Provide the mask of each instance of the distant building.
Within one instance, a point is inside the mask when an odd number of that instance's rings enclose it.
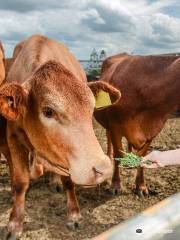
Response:
[[[98,62],[99,58],[98,54],[95,48],[91,51],[93,52],[90,54],[90,61],[94,62]]]
[[[102,50],[100,53],[99,59],[100,61],[104,61],[106,58],[107,57],[106,54],[105,50]]]
[[[102,62],[107,58],[105,50],[101,50],[100,53],[97,52],[95,48],[91,52],[89,60],[79,60],[86,72],[88,80],[94,80],[99,78],[100,77]]]
[[[101,67],[102,61],[105,59],[106,55],[105,51],[103,49],[100,53],[99,55],[95,48],[91,51],[93,52],[90,54],[89,67],[90,69],[97,68]]]
[[[103,61],[105,60],[107,56],[105,50],[102,49],[99,54],[98,52],[97,52],[95,48],[94,48],[91,53],[90,56],[89,60],[80,60],[80,62],[84,68],[87,73],[89,73],[89,71],[96,70],[100,69]]]

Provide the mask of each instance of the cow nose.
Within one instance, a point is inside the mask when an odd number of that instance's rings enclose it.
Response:
[[[97,168],[98,167],[93,167],[92,170],[94,174],[96,184],[99,184],[104,181],[104,173]]]
[[[103,162],[100,164],[99,164],[92,168],[92,170],[94,174],[96,184],[99,184],[106,180],[107,180],[111,179],[113,171],[113,165],[109,158],[105,158]]]
[[[102,171],[99,170],[94,167],[92,169],[95,174],[95,175],[100,176],[104,175],[103,174]]]

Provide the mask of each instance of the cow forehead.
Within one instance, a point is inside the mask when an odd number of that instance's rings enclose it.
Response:
[[[51,92],[45,93],[43,96],[43,100],[42,104],[45,105],[47,104],[49,106],[55,109],[55,110],[59,110],[59,109],[63,112],[65,112],[66,108],[65,110],[65,102],[63,96],[58,92],[54,90],[51,90]]]
[[[85,110],[85,111],[89,109],[90,111],[94,108],[95,102],[94,96],[93,95],[91,91],[88,87],[89,86],[85,86],[86,83],[81,86],[74,86],[67,84],[62,86],[62,83],[58,84],[54,84],[54,82],[52,81],[48,81],[47,83],[38,85],[33,89],[33,93],[34,97],[36,100],[36,104],[41,108],[46,106],[50,107],[59,112],[63,113],[80,111]]]
[[[35,92],[39,92],[38,95],[43,97],[44,98],[51,100],[51,99],[58,100],[59,97],[64,98],[69,98],[76,99],[76,101],[88,101],[92,98],[92,94],[90,90],[86,84],[81,84],[83,85],[71,83],[65,84],[63,82],[55,83],[51,80],[43,84],[43,83],[38,84],[36,87]]]
[[[91,91],[87,85],[86,81],[83,81],[75,77],[71,72],[66,69],[61,65],[51,61],[45,64],[37,71],[33,77],[32,82],[32,90],[37,100],[37,98],[41,101],[48,101],[52,102],[56,104],[61,104],[60,101],[61,101],[65,104],[79,105],[88,107],[89,106],[94,106],[94,99],[93,95]]]

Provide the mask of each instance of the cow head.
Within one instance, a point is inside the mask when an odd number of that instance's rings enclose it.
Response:
[[[75,76],[61,65],[51,60],[39,68],[29,81],[28,87],[13,84],[5,85],[0,91],[0,111],[8,120],[20,121],[25,132],[37,154],[47,160],[55,166],[60,166],[68,170],[73,181],[78,184],[87,185],[93,185],[98,184],[106,179],[112,178],[113,165],[109,158],[104,154],[100,146],[94,133],[92,122],[92,117],[95,104],[95,100],[91,90],[86,83],[76,79]],[[105,84],[106,91],[109,91],[109,85]]]

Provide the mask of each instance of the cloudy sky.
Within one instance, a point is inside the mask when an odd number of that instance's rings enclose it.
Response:
[[[93,47],[98,50],[105,49],[108,55],[112,55],[121,52],[127,52],[137,54],[152,54],[172,52],[180,52],[180,0],[0,0],[0,38],[4,45],[6,52],[6,56],[11,56],[15,44],[33,34],[40,33],[62,42],[66,44],[79,59],[88,59]]]

